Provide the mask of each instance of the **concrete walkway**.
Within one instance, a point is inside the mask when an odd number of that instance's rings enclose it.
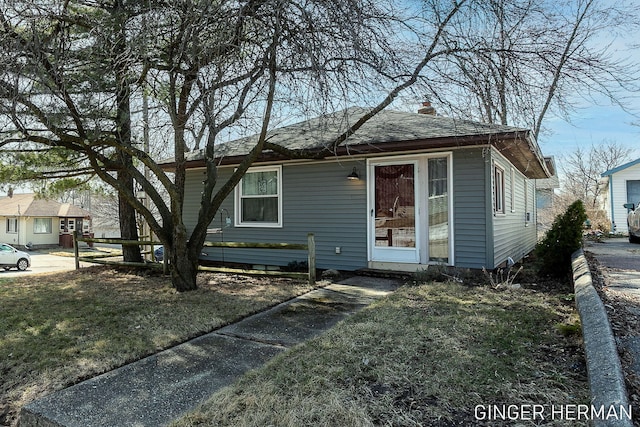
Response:
[[[274,356],[327,330],[343,319],[393,291],[400,283],[395,280],[357,276],[312,292],[188,342],[91,379],[33,402],[22,409],[20,427],[160,426],[166,425],[197,406],[218,390],[230,384],[245,372],[259,367]]]
[[[627,238],[612,238],[606,240],[602,243],[586,242],[584,250],[593,253],[600,264],[606,269],[605,273],[610,280],[609,288],[618,292],[622,292],[635,297],[640,297],[640,244],[630,244]]]

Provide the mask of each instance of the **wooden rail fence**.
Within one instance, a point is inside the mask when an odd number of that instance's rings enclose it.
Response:
[[[205,242],[203,247],[236,248],[246,248],[280,250],[307,250],[308,273],[259,270],[216,267],[198,266],[198,270],[203,271],[244,274],[253,275],[276,276],[294,278],[306,278],[312,286],[316,281],[316,262],[315,239],[313,233],[308,233],[306,244],[284,243],[238,242]],[[74,245],[75,267],[79,270],[81,261],[90,263],[148,268],[163,269],[164,274],[168,274],[170,266],[165,255],[163,259],[163,263],[149,262],[140,263],[111,260],[119,255],[115,254],[105,254],[80,256],[78,242],[128,245],[151,246],[150,255],[154,256],[154,246],[161,246],[162,242],[150,241],[141,241],[117,239],[95,238],[82,237],[74,232]]]

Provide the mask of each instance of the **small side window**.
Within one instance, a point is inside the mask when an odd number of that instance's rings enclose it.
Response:
[[[499,214],[505,214],[505,171],[500,167],[494,164],[494,185],[493,189],[494,209],[494,213]]]

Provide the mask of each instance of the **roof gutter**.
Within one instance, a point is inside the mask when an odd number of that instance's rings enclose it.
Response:
[[[325,158],[377,155],[429,149],[442,149],[477,146],[492,144],[527,176],[531,178],[547,178],[553,175],[548,170],[543,156],[538,146],[532,138],[529,131],[516,131],[481,135],[458,136],[424,139],[362,144],[358,145],[342,145],[334,151],[329,151],[325,149],[306,150],[310,157],[326,154],[320,157]],[[292,158],[272,151],[266,151],[256,160],[255,164],[291,160]],[[237,165],[244,159],[244,155],[217,158],[218,166]],[[192,160],[187,160],[186,165],[187,169],[206,167],[204,158],[199,156]],[[171,159],[165,163],[159,165],[166,171],[171,171],[175,169],[175,161]],[[526,148],[520,146],[519,141],[526,141]]]

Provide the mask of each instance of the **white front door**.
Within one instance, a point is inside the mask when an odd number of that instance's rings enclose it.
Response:
[[[423,264],[435,263],[453,264],[452,220],[451,179],[451,155],[446,153],[391,159],[370,160],[368,169],[369,227],[369,262]]]
[[[415,159],[410,161],[374,162],[370,163],[369,174],[370,178],[370,255],[371,261],[418,263],[420,258],[418,240],[419,226],[419,211],[417,203],[418,163]]]

